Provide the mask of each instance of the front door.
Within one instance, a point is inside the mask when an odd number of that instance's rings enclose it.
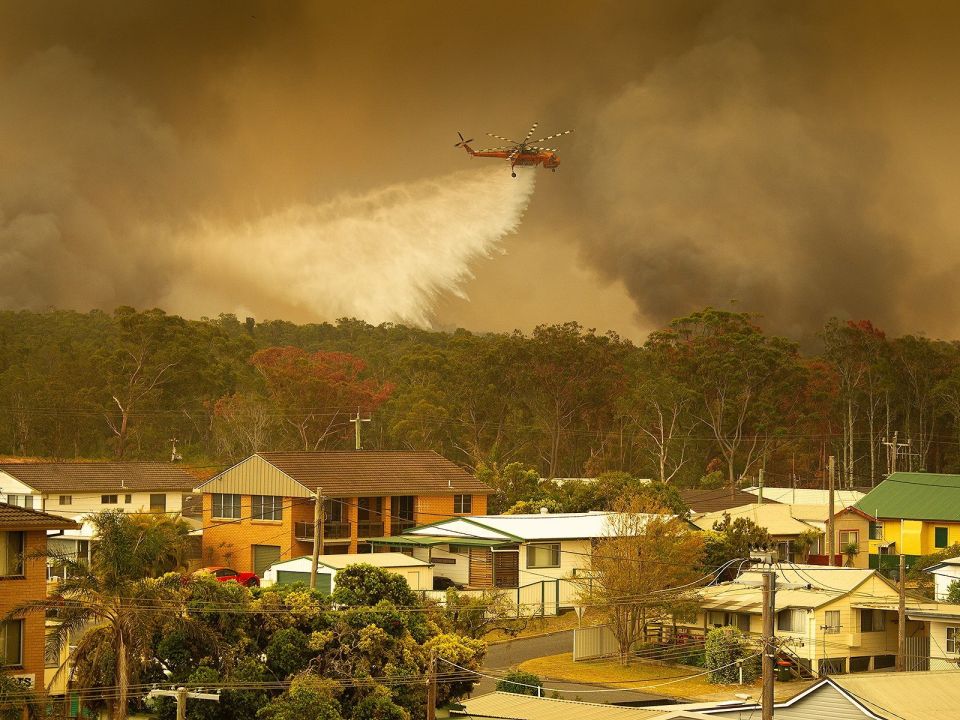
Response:
[[[499,550],[493,552],[493,563],[494,587],[501,588],[516,588],[519,584],[519,550]]]

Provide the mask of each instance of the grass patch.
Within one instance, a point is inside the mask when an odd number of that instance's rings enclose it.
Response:
[[[615,660],[599,660],[574,662],[569,652],[556,655],[538,658],[521,663],[519,669],[553,680],[597,684],[634,690],[681,699],[705,700],[733,699],[734,693],[746,693],[759,699],[760,683],[720,685],[710,683],[706,675],[687,677],[704,671],[699,668],[649,663],[636,661],[625,667]],[[774,687],[777,700],[790,698],[810,685],[811,681],[779,683]],[[544,684],[549,687],[549,680]]]
[[[512,639],[528,637],[575,629],[580,626],[575,612],[571,610],[554,616],[531,618],[523,629],[514,635],[498,629],[487,633],[482,639],[489,643],[507,641]],[[583,627],[587,627],[595,623],[585,616],[583,622]]]

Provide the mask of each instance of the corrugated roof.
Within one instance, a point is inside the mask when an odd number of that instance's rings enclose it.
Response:
[[[857,508],[879,518],[921,520],[936,520],[960,522],[960,475],[950,474],[918,473],[897,472],[891,475],[855,504]]]
[[[841,597],[854,590],[876,573],[874,569],[842,568],[793,564],[772,566],[777,575],[777,607],[781,609],[790,608],[815,608]],[[738,576],[736,580],[703,588],[700,592],[703,607],[762,612],[762,574],[766,568],[746,570]]]
[[[882,717],[895,717],[904,720],[920,720],[960,718],[960,687],[956,670],[897,673],[863,673],[835,676],[829,679],[873,712]]]
[[[618,514],[610,512],[589,512],[583,513],[519,514],[511,515],[485,515],[447,520],[406,531],[403,535],[445,536],[456,542],[454,538],[479,538],[493,540],[521,540],[525,541],[571,539],[585,539],[611,537],[615,530],[613,523]]]
[[[52,529],[76,529],[80,527],[78,523],[60,516],[21,507],[5,503],[0,503],[0,527],[6,530],[35,529],[39,530]]]
[[[705,719],[709,716],[676,705],[653,708],[633,707],[584,702],[503,692],[498,691],[459,701],[465,710],[452,710],[451,715],[481,718],[493,718],[505,720],[555,720],[559,718],[569,718],[577,720],[653,720],[659,718],[686,718]],[[690,707],[716,707],[710,704],[698,704]]]
[[[691,518],[692,522],[703,530],[711,530],[716,522],[722,521],[724,514],[728,514],[734,520],[741,517],[746,517],[775,536],[783,536],[798,535],[803,532],[816,529],[811,525],[797,519],[791,515],[791,506],[777,503],[759,505],[753,504],[732,508],[727,510],[709,513]]]
[[[30,462],[26,463],[0,463],[1,471],[44,494],[95,492],[152,491],[178,491],[189,492],[196,485],[197,479],[175,464],[159,462]]]
[[[489,494],[494,491],[459,466],[435,452],[373,451],[325,451],[321,452],[261,452],[256,455],[311,492],[320,486],[326,496],[359,496],[478,494]],[[198,488],[204,492],[214,492],[219,479],[231,472],[230,468]]]
[[[713,512],[745,505],[756,502],[756,497],[741,490],[737,490],[732,493],[729,489],[712,489],[708,490],[689,489],[680,491],[680,497],[690,510],[696,514]],[[765,503],[767,499],[765,495]]]
[[[764,499],[789,504],[816,505],[827,505],[829,501],[829,491],[815,488],[797,488],[763,487]],[[866,494],[862,491],[845,489],[838,489],[834,491],[836,508],[844,507],[856,504]],[[759,493],[759,488],[755,487],[744,488],[744,491],[756,497]]]
[[[381,568],[412,567],[429,567],[431,563],[400,553],[391,552],[379,553],[360,554],[325,554],[319,556],[318,563],[329,568],[338,570],[354,564],[366,564]],[[277,569],[290,569],[286,566],[293,566],[306,564],[308,570],[312,560],[312,556],[302,556],[288,560],[275,563],[270,568]]]

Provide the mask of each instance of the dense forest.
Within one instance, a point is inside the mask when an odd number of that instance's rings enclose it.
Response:
[[[821,485],[829,455],[836,456],[838,477],[844,485],[870,486],[892,468],[960,472],[960,344],[910,335],[892,338],[868,322],[828,321],[816,352],[804,353],[790,340],[763,332],[753,315],[708,309],[674,321],[638,346],[611,333],[601,334],[574,323],[538,327],[530,335],[432,331],[390,324],[374,326],[356,320],[304,325],[281,321],[258,322],[229,315],[192,321],[153,310],[142,312],[123,306],[114,312],[0,312],[0,454],[55,458],[170,459],[173,438],[186,466],[218,467],[258,450],[353,448],[352,415],[360,414],[365,449],[432,449],[468,467],[494,472],[517,461],[547,477],[579,477],[619,470],[680,485],[725,484],[755,477],[761,467],[772,484]]]

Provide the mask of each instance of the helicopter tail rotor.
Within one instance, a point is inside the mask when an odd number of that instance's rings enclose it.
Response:
[[[469,147],[469,143],[473,142],[473,139],[464,139],[464,136],[458,132],[458,135],[460,139],[460,142],[456,143],[454,147],[463,147],[469,154],[473,155],[473,150]]]

